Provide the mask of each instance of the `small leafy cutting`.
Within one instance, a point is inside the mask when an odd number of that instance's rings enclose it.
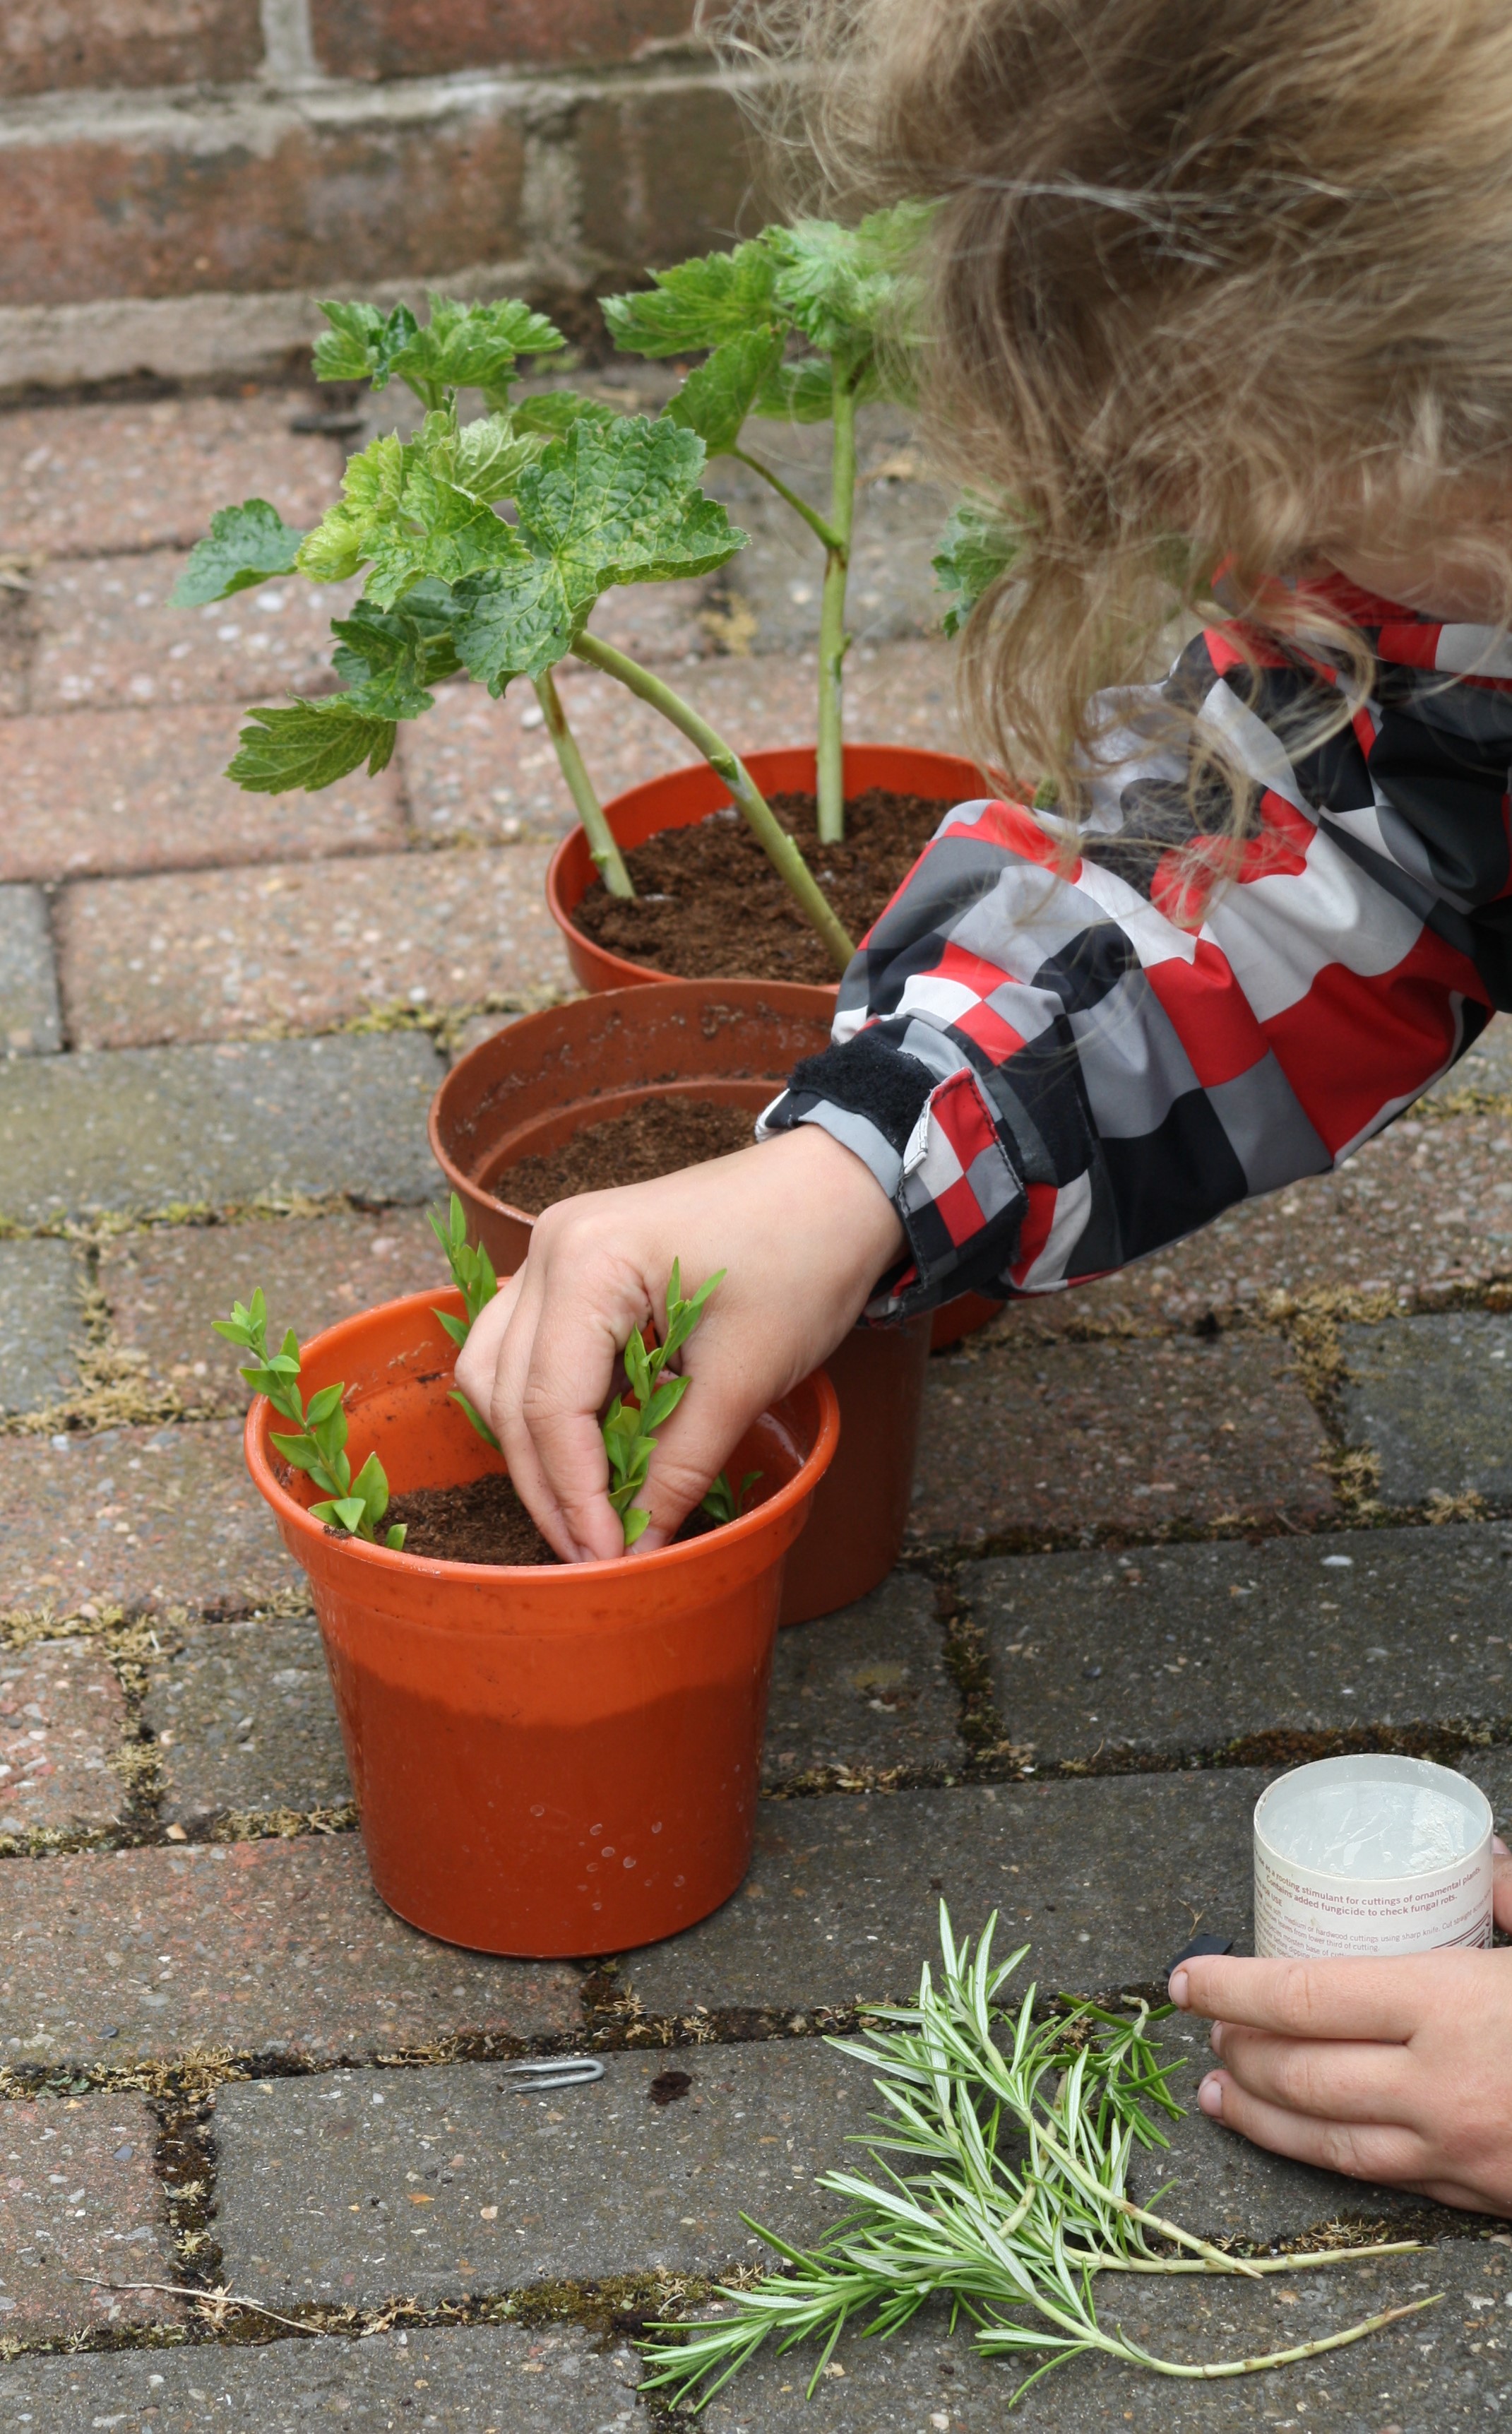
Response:
[[[932,563],[939,591],[951,600],[941,621],[944,633],[953,638],[963,628],[981,597],[1012,567],[1018,553],[1018,537],[1004,514],[975,493],[968,492],[954,508]]]
[[[400,302],[387,317],[366,302],[323,301],[319,308],[333,327],[317,343],[313,364],[320,381],[368,381],[378,391],[399,377],[427,407],[440,406],[449,392],[463,386],[478,386],[490,411],[507,403],[519,376],[515,369],[518,356],[549,354],[562,348],[566,340],[545,316],[514,300],[466,305],[433,293],[428,298],[430,320],[422,326],[409,307]]]
[[[465,1317],[461,1318],[438,1309],[433,1312],[452,1341],[460,1348],[480,1313],[498,1292],[498,1280],[487,1246],[468,1243],[465,1209],[459,1196],[454,1191],[445,1219],[436,1210],[428,1211],[429,1221],[448,1262],[453,1280],[464,1302]],[[449,1398],[457,1404],[479,1435],[491,1447],[500,1450],[497,1436],[461,1391],[454,1388]]]
[[[674,1260],[667,1290],[665,1336],[662,1345],[652,1345],[640,1329],[633,1330],[623,1355],[627,1376],[635,1402],[615,1397],[601,1425],[610,1475],[609,1500],[622,1521],[626,1549],[634,1545],[650,1522],[650,1513],[632,1501],[644,1486],[657,1432],[676,1409],[691,1381],[683,1374],[664,1375],[667,1365],[697,1327],[709,1299],[727,1273],[719,1269],[688,1299],[682,1299],[679,1262]],[[724,1501],[734,1502],[728,1479],[723,1473],[711,1496],[722,1489]],[[715,1513],[716,1520],[735,1516]]]
[[[654,2371],[641,2386],[701,2407],[774,2335],[780,2355],[811,2337],[824,2343],[808,2390],[811,2397],[848,2322],[865,2316],[865,2333],[886,2339],[937,2295],[970,2320],[982,2356],[1040,2359],[1012,2394],[1009,2407],[1059,2362],[1096,2352],[1172,2378],[1223,2380],[1314,2358],[1436,2303],[1432,2297],[1376,2313],[1341,2332],[1271,2353],[1194,2365],[1163,2358],[1098,2317],[1093,2283],[1100,2274],[1263,2276],[1415,2252],[1415,2240],[1248,2260],[1216,2248],[1129,2199],[1126,2183],[1132,2151],[1169,2144],[1155,2116],[1181,2116],[1149,2029],[1171,2013],[1141,2002],[1128,2019],[1081,2001],[1037,2021],[1033,1984],[1011,2009],[999,1998],[1029,1947],[992,1964],[993,1913],[976,1945],[955,1942],[945,1904],[940,1904],[941,1982],[924,1966],[915,2007],[872,2006],[865,2041],[831,2037],[831,2046],[870,2066],[886,2109],[862,2144],[880,2174],[831,2171],[817,2180],[851,2208],[816,2247],[799,2251],[743,2218],[785,2261],[788,2271],[722,2293],[731,2310],[710,2322],[659,2324],[642,2346]]]
[[[342,1401],[345,1384],[335,1383],[318,1390],[305,1406],[301,1391],[301,1351],[297,1334],[289,1328],[277,1353],[268,1350],[266,1299],[259,1286],[248,1305],[235,1302],[231,1319],[212,1322],[215,1333],[252,1353],[252,1363],[239,1372],[249,1385],[267,1397],[276,1412],[296,1425],[294,1434],[273,1434],[272,1443],[293,1466],[307,1473],[327,1497],[310,1507],[313,1518],[372,1543],[390,1501],[387,1477],[376,1454],[370,1454],[353,1480],[345,1448],[349,1431]],[[404,1527],[395,1524],[387,1533],[382,1543],[397,1551],[404,1544]]]
[[[762,477],[805,523],[826,553],[818,653],[818,835],[826,843],[844,838],[843,663],[850,642],[845,617],[857,477],[855,415],[860,403],[884,395],[902,397],[911,387],[908,359],[919,244],[932,217],[930,206],[906,203],[869,215],[854,227],[815,218],[774,227],[731,249],[654,272],[649,289],[605,300],[605,317],[620,349],[654,358],[709,350],[671,402],[664,417],[698,435],[711,456],[730,454]],[[829,510],[816,509],[742,443],[749,419],[833,423]]]

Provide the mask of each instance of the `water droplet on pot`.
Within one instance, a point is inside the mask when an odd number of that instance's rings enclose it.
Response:
[[[540,1818],[545,1814],[544,1804],[533,1804],[529,1812],[533,1817]]]
[[[635,1859],[627,1856],[623,1860],[622,1865],[627,1870],[633,1869],[636,1864]]]

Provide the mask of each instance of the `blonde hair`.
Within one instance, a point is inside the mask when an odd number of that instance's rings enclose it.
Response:
[[[1473,529],[1476,477],[1505,469],[1512,450],[1512,10],[1501,0],[744,0],[733,35],[795,67],[809,137],[836,186],[866,201],[937,197],[925,289],[933,300],[923,406],[936,454],[970,486],[1011,503],[1023,538],[1018,563],[984,600],[967,632],[963,674],[980,734],[1050,776],[1074,823],[1098,747],[1093,696],[1145,673],[1153,642],[1177,606],[1201,608],[1220,560],[1254,625],[1324,647],[1345,681],[1310,735],[1344,724],[1371,674],[1366,646],[1347,622],[1299,610],[1281,579],[1312,553],[1398,510]],[[1236,833],[1247,818],[1248,783],[1190,710],[1191,800],[1211,817],[1220,772]],[[1505,553],[1486,535],[1484,560],[1507,583]]]

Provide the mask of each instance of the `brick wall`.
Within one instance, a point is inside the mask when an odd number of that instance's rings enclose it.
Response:
[[[0,394],[146,373],[195,378],[265,369],[316,332],[313,296],[352,290],[381,300],[439,282],[457,294],[518,290],[572,314],[607,288],[727,236],[752,217],[750,157],[736,102],[691,31],[693,0],[0,0]]]

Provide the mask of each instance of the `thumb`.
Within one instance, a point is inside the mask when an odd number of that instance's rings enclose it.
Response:
[[[1493,1864],[1493,1915],[1496,1927],[1504,1932],[1512,1929],[1512,1855],[1500,1836],[1492,1835]]]

